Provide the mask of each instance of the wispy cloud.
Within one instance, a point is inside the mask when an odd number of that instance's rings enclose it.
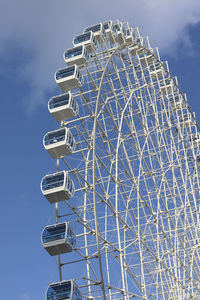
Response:
[[[193,48],[188,28],[197,24],[200,20],[200,4],[199,0],[167,0],[163,1],[157,0],[125,0],[121,1],[111,0],[88,0],[84,1],[80,0],[69,1],[63,0],[56,1],[52,0],[38,0],[32,1],[22,0],[18,1],[12,0],[8,0],[1,3],[0,20],[0,30],[1,42],[0,59],[13,58],[13,64],[4,65],[3,73],[8,68],[11,70],[14,65],[19,75],[12,80],[20,80],[27,88],[27,92],[23,102],[28,112],[32,112],[38,106],[47,102],[47,93],[54,94],[56,86],[53,77],[55,70],[64,64],[62,58],[62,52],[67,48],[72,46],[72,39],[74,35],[79,33],[87,26],[108,19],[119,19],[123,21],[129,21],[132,27],[138,26],[141,30],[142,34],[148,34],[153,46],[158,46],[161,53],[166,54],[177,52],[180,44],[191,54]],[[21,49],[21,61],[16,65],[16,45]],[[7,46],[12,44],[12,48]]]

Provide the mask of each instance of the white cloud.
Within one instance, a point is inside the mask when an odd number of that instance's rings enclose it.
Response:
[[[162,54],[177,52],[179,43],[188,50],[186,52],[191,53],[192,49],[192,43],[189,35],[188,26],[197,24],[200,20],[200,4],[199,0],[167,0],[163,1],[159,0],[125,0],[121,1],[111,0],[75,0],[71,1],[65,0],[37,0],[33,1],[21,0],[9,0],[1,2],[0,21],[0,27],[1,45],[0,56],[15,54],[14,50],[11,49],[9,54],[4,46],[12,41],[12,46],[17,42],[24,51],[31,51],[32,55],[19,70],[19,77],[24,83],[29,85],[29,92],[24,102],[28,111],[33,111],[39,104],[47,102],[46,93],[48,91],[53,94],[56,87],[53,77],[55,70],[64,64],[62,58],[62,52],[67,48],[72,46],[72,39],[74,35],[79,33],[87,26],[107,19],[127,21],[133,26],[138,26],[143,34],[149,35],[152,46],[158,46]]]

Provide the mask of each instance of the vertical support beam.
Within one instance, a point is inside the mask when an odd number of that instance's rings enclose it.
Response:
[[[61,258],[59,254],[58,256],[58,260],[59,276],[59,281],[62,281],[62,273],[61,262]],[[59,221],[58,207],[58,203],[57,201],[55,205],[56,213],[56,223],[60,222]],[[59,170],[59,163],[60,163],[59,159],[57,159],[56,166],[56,172],[60,171]]]

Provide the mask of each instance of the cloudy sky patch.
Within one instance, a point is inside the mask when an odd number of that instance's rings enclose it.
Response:
[[[18,77],[24,85],[28,85],[29,89],[25,97],[20,98],[28,113],[34,111],[37,106],[46,102],[45,96],[49,93],[54,93],[56,88],[53,76],[56,69],[64,65],[62,57],[62,52],[67,48],[72,46],[72,42],[73,36],[81,32],[87,26],[102,21],[110,19],[115,20],[128,21],[132,27],[138,26],[142,34],[148,34],[153,46],[158,46],[162,54],[167,54],[174,55],[179,52],[178,45],[186,49],[185,54],[192,54],[192,43],[189,34],[188,27],[197,24],[200,20],[200,2],[196,0],[189,1],[187,0],[167,0],[163,1],[157,0],[142,0],[138,1],[128,0],[119,1],[111,0],[90,0],[84,1],[80,0],[72,1],[61,0],[57,1],[52,0],[34,1],[21,0],[17,1],[13,0],[8,0],[1,3],[0,20],[0,28],[1,44],[0,57],[12,57],[11,60],[10,68],[14,67],[18,72]],[[21,50],[21,60],[25,60],[21,63],[19,71],[17,63],[19,58],[15,57],[15,47]]]

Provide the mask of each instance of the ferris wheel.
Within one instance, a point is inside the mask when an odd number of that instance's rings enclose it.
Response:
[[[63,93],[51,98],[48,103],[49,111],[58,123],[58,128],[48,132],[44,137],[44,147],[55,161],[55,172],[45,175],[41,182],[41,191],[50,204],[55,204],[55,222],[46,226],[42,233],[42,242],[44,247],[51,256],[58,255],[59,279],[48,285],[45,300],[75,299],[196,299],[200,293],[200,230],[199,211],[200,133],[194,114],[189,108],[186,97],[179,89],[177,79],[171,76],[167,62],[162,62],[157,49],[151,48],[148,38],[143,38],[140,34],[138,28],[132,28],[126,23],[108,21],[87,28],[73,39],[73,48],[64,51],[64,59],[67,65],[55,72],[55,80]]]

